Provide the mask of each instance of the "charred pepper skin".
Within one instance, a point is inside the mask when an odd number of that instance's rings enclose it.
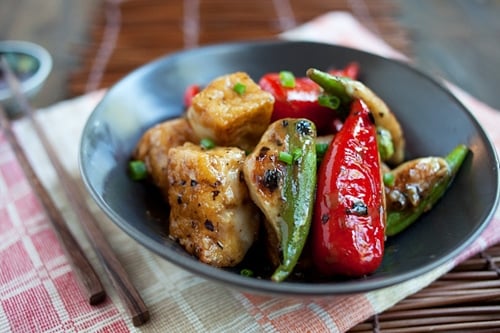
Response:
[[[449,170],[448,174],[433,186],[428,196],[423,199],[416,207],[399,211],[389,211],[387,217],[386,236],[395,236],[407,228],[417,220],[423,214],[434,206],[445,193],[453,181],[468,153],[470,149],[465,145],[461,144],[458,145],[444,157]]]
[[[295,119],[288,122],[288,145],[290,151],[300,151],[301,153],[295,157],[291,163],[286,165],[286,172],[282,190],[283,204],[281,215],[280,225],[281,233],[281,245],[282,259],[280,264],[273,273],[271,279],[276,282],[280,282],[286,279],[294,269],[301,254],[309,234],[313,214],[314,202],[314,198],[317,176],[317,163],[315,139],[316,137],[316,128],[313,122],[305,119]]]
[[[362,276],[372,273],[379,267],[384,253],[385,225],[386,214],[380,160],[376,138],[376,128],[371,113],[361,100],[355,99],[352,104],[350,112],[342,128],[331,143],[321,164],[318,175],[318,183],[315,206],[315,213],[312,228],[313,261],[318,272],[326,276],[339,275],[354,277]]]

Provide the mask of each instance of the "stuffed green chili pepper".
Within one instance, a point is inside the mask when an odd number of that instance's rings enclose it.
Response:
[[[382,156],[383,160],[394,166],[404,161],[405,141],[402,129],[397,119],[382,99],[377,96],[372,90],[359,81],[341,76],[335,76],[317,69],[311,68],[307,70],[307,76],[324,89],[324,95],[323,99],[339,99],[339,109],[349,110],[351,102],[355,99],[359,99],[363,101],[371,112],[379,130],[385,129],[388,133],[384,133],[385,137],[389,136],[393,143],[393,150],[389,156]]]
[[[265,216],[265,226],[267,234],[267,249],[272,261],[277,268],[270,279],[277,282],[285,280],[293,270],[300,256],[308,235],[312,218],[316,180],[317,159],[316,154],[316,128],[312,121],[304,119],[285,118],[272,123],[262,137],[258,145],[245,161],[244,174],[252,199],[260,208]]]
[[[429,210],[443,196],[455,177],[467,155],[469,150],[465,145],[458,145],[446,157],[428,157],[407,161],[384,175],[384,179],[386,191],[386,200],[388,212],[387,218],[386,233],[387,236],[393,236],[404,230],[421,216],[425,212]]]

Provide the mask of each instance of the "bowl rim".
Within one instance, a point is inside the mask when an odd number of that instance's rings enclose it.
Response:
[[[45,48],[38,44],[32,42],[16,40],[6,40],[4,41],[0,41],[0,52],[13,52],[25,54],[34,58],[39,62],[39,66],[38,70],[34,72],[34,74],[21,82],[20,81],[21,88],[23,93],[28,93],[38,87],[46,80],[52,69],[53,65],[53,60],[51,55]],[[10,89],[0,89],[0,100],[6,100],[12,96]]]
[[[481,234],[491,221],[500,200],[500,179],[499,159],[491,140],[477,119],[467,107],[438,79],[424,72],[411,63],[398,59],[390,58],[369,52],[340,45],[311,41],[267,40],[253,40],[251,41],[240,41],[205,45],[194,49],[181,50],[164,55],[145,64],[132,71],[112,86],[94,109],[87,120],[84,131],[89,127],[101,108],[101,104],[105,103],[107,94],[111,94],[119,83],[145,71],[163,61],[172,61],[184,55],[191,55],[202,50],[206,50],[231,47],[266,46],[280,44],[312,44],[352,50],[387,61],[395,63],[423,77],[450,97],[467,115],[491,152],[497,167],[495,171],[497,181],[495,197],[483,221],[476,229],[472,230],[467,240],[432,262],[418,268],[396,276],[363,281],[362,287],[358,286],[359,280],[343,281],[340,285],[334,282],[308,283],[308,284],[286,281],[278,283],[268,280],[249,278],[199,262],[193,264],[181,258],[167,247],[154,242],[149,243],[142,234],[137,236],[135,228],[128,224],[102,200],[94,187],[90,184],[88,176],[82,167],[83,147],[84,142],[83,137],[80,143],[79,163],[81,175],[87,189],[97,204],[108,217],[139,244],[176,266],[213,282],[241,290],[268,295],[291,296],[324,296],[341,295],[372,291],[398,284],[420,276],[450,262],[462,252]]]

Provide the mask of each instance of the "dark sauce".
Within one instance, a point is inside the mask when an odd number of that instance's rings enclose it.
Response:
[[[159,232],[162,238],[168,238],[168,224],[170,211],[170,207],[163,197],[161,191],[157,187],[152,184],[148,182],[143,182],[144,189],[144,193],[143,200],[147,210],[148,222],[152,227],[155,231]]]
[[[0,58],[4,58],[7,63],[15,76],[16,76],[18,80],[22,82],[33,76],[38,70],[40,66],[39,62],[31,56],[23,53],[17,52],[0,52]],[[7,89],[8,87],[4,73],[0,69],[0,90]]]

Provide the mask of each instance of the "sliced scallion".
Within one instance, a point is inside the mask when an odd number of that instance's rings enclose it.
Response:
[[[390,172],[388,172],[383,174],[383,181],[386,186],[390,187],[394,186],[395,182],[395,175]]]
[[[336,110],[340,107],[341,102],[340,98],[336,96],[327,94],[323,94],[319,96],[318,97],[318,101],[319,105],[330,108],[331,109]]]
[[[233,90],[239,95],[243,95],[245,93],[246,89],[246,85],[243,84],[238,82],[233,86]]]
[[[147,170],[146,166],[144,162],[140,160],[134,160],[129,162],[129,174],[131,179],[135,181],[144,180],[147,176]]]
[[[252,277],[254,274],[252,270],[250,269],[245,268],[240,271],[240,275],[248,277]]]
[[[287,152],[281,151],[279,154],[279,160],[285,163],[291,165],[293,161],[293,155]]]
[[[293,161],[295,161],[299,159],[302,155],[302,150],[299,148],[295,148],[292,152],[292,157]]]
[[[395,151],[391,133],[386,129],[382,128],[381,126],[377,127],[377,142],[380,155],[382,160],[386,160],[390,159],[393,155]]]
[[[293,73],[289,71],[281,71],[280,70],[279,75],[280,82],[283,87],[290,88],[294,88],[295,86],[295,77]]]
[[[208,150],[212,149],[216,146],[214,141],[212,139],[206,138],[204,138],[200,140],[200,145],[203,149]]]

